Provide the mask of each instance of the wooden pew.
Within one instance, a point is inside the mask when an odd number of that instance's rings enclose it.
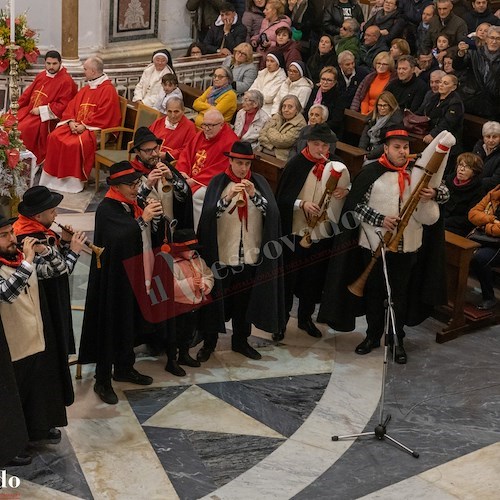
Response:
[[[446,245],[445,243],[448,298],[449,304],[439,309],[449,320],[447,326],[440,331],[436,333],[436,342],[443,343],[456,338],[462,334],[489,324],[495,324],[499,322],[499,317],[493,313],[475,314],[468,313],[465,301],[470,263],[474,250],[480,246],[478,243],[445,230]]]
[[[366,152],[365,150],[340,141],[338,141],[336,145],[336,154],[340,157],[347,167],[349,171],[351,179],[352,180],[359,172],[361,170]]]
[[[203,92],[201,89],[193,87],[192,86],[180,83],[179,88],[183,95],[184,105],[187,107],[192,108],[193,103],[197,98],[203,94]]]
[[[368,116],[363,115],[359,112],[351,110],[346,108],[344,111],[344,133],[343,138],[346,143],[357,146],[362,133],[368,119]]]
[[[466,113],[464,117],[463,136],[463,144],[466,151],[472,151],[475,144],[479,139],[482,139],[482,126],[489,120],[477,116]]]
[[[286,162],[275,157],[261,152],[257,152],[255,160],[252,163],[252,171],[260,174],[264,176],[270,185],[274,193],[275,193],[284,167]]]

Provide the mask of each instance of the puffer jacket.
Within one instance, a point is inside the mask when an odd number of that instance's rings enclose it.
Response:
[[[287,121],[278,113],[272,116],[272,117],[262,129],[259,135],[259,141],[260,145],[271,153],[275,155],[277,159],[287,160],[290,150],[297,140],[301,130],[306,126],[306,122],[302,114],[298,113],[293,119]]]
[[[264,95],[264,105],[262,108],[266,113],[270,115],[274,99],[284,81],[287,77],[285,72],[281,67],[276,71],[271,73],[266,68],[260,71],[259,70],[257,77],[251,86],[249,90],[258,90]]]
[[[458,71],[464,70],[460,81],[459,92],[464,102],[466,112],[486,118],[498,120],[500,116],[500,50],[491,62],[486,56],[484,47],[479,47],[476,51],[470,50],[462,57],[457,54],[453,61],[453,67]]]
[[[323,19],[323,27],[325,32],[331,35],[338,35],[344,19],[344,14],[342,6],[339,0],[334,0],[326,7]],[[357,0],[351,0],[350,3],[352,7],[352,17],[357,20],[360,24],[364,22],[364,16],[360,5]]]
[[[301,77],[298,81],[293,82],[288,78],[283,82],[273,102],[273,105],[271,111],[271,116],[279,111],[279,106],[281,101],[286,95],[291,94],[298,98],[303,108],[306,106],[313,87],[311,80],[305,77]]]
[[[477,227],[483,227],[486,234],[493,236],[500,237],[500,222],[498,222],[498,213],[500,205],[500,186],[498,186],[492,190],[474,207],[470,210],[468,216],[470,221]]]
[[[250,43],[252,37],[259,34],[264,17],[263,10],[259,8],[254,5],[252,5],[249,10],[245,11],[242,18],[242,23],[247,29],[247,35],[246,42]]]

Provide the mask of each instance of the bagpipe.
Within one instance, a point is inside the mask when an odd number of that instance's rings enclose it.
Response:
[[[436,188],[440,185],[446,166],[451,147],[455,145],[457,139],[450,133],[444,130],[430,143],[422,153],[421,157],[416,161],[411,173],[410,185],[414,187],[409,197],[403,206],[398,216],[399,220],[395,231],[388,231],[383,235],[384,243],[380,242],[367,266],[358,279],[348,286],[348,290],[357,297],[363,297],[365,285],[372,270],[380,257],[383,244],[389,251],[397,252],[400,241],[409,222],[421,200],[420,197],[422,190],[428,187]],[[421,205],[423,213],[419,219],[427,224],[436,223],[439,217],[439,207],[429,202],[427,208],[425,204]]]

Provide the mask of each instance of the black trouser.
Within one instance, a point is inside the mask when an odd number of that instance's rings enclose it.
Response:
[[[288,236],[294,243],[294,249],[293,251],[285,245],[283,254],[285,270],[284,278],[285,292],[285,309],[288,319],[293,303],[293,298],[294,294],[299,298],[298,317],[299,322],[308,320],[314,312],[316,303],[320,303],[321,295],[327,271],[329,250],[332,240],[324,239],[312,244],[311,248],[305,248],[299,245],[301,237],[296,235]]]
[[[492,268],[500,263],[500,249],[491,247],[484,246],[484,247],[479,248],[475,251],[471,261],[471,268],[479,280],[481,288],[483,300],[491,300],[495,298],[494,289],[494,278]]]
[[[179,350],[179,352],[188,352],[190,344],[197,329],[199,313],[199,309],[194,309],[194,310],[181,314],[175,318],[176,322],[176,346]]]
[[[387,262],[389,281],[391,288],[395,320],[396,334],[400,340],[405,336],[404,327],[406,316],[410,278],[417,261],[417,253],[399,253],[387,252]],[[372,271],[367,281],[364,292],[366,304],[367,337],[373,340],[380,340],[384,332],[387,294],[383,274],[382,260],[381,256]],[[371,259],[371,252],[363,249],[363,258],[366,265]],[[388,334],[391,343],[391,329]]]
[[[233,347],[237,345],[245,344],[251,333],[251,322],[247,320],[247,312],[251,296],[255,272],[255,266],[247,265],[241,266],[225,266],[220,268],[219,272],[222,277],[222,292],[224,299],[224,311],[226,319],[231,318],[233,331],[232,338],[232,343]],[[218,337],[218,332],[204,332],[205,341],[203,345],[211,349],[215,349]]]
[[[129,373],[135,363],[135,354],[132,345],[130,349],[124,349],[119,352],[115,352],[114,363],[102,361],[98,361],[96,364],[96,369],[95,374],[97,383],[105,385],[111,383],[113,365],[115,374]]]

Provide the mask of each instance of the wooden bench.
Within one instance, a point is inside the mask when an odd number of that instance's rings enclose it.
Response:
[[[466,151],[472,151],[475,144],[479,139],[482,139],[482,126],[489,120],[477,116],[466,113],[464,117],[463,136],[463,144]]]
[[[467,284],[468,280],[470,263],[474,250],[480,246],[478,243],[445,230],[445,243],[448,301],[448,305],[438,309],[449,319],[446,327],[436,333],[436,342],[443,343],[456,338],[462,334],[487,325],[499,323],[499,317],[492,312],[479,313],[473,316],[467,313],[466,300]]]
[[[180,83],[179,88],[183,95],[184,105],[187,107],[192,108],[194,102],[197,98],[203,94],[203,92],[201,89],[193,87],[192,86]]]
[[[338,141],[336,145],[336,153],[343,161],[349,170],[351,181],[359,172],[361,170],[366,152],[364,149],[339,141]]]
[[[284,167],[286,162],[275,157],[261,152],[257,152],[255,160],[252,163],[252,171],[264,176],[270,185],[275,194]]]

